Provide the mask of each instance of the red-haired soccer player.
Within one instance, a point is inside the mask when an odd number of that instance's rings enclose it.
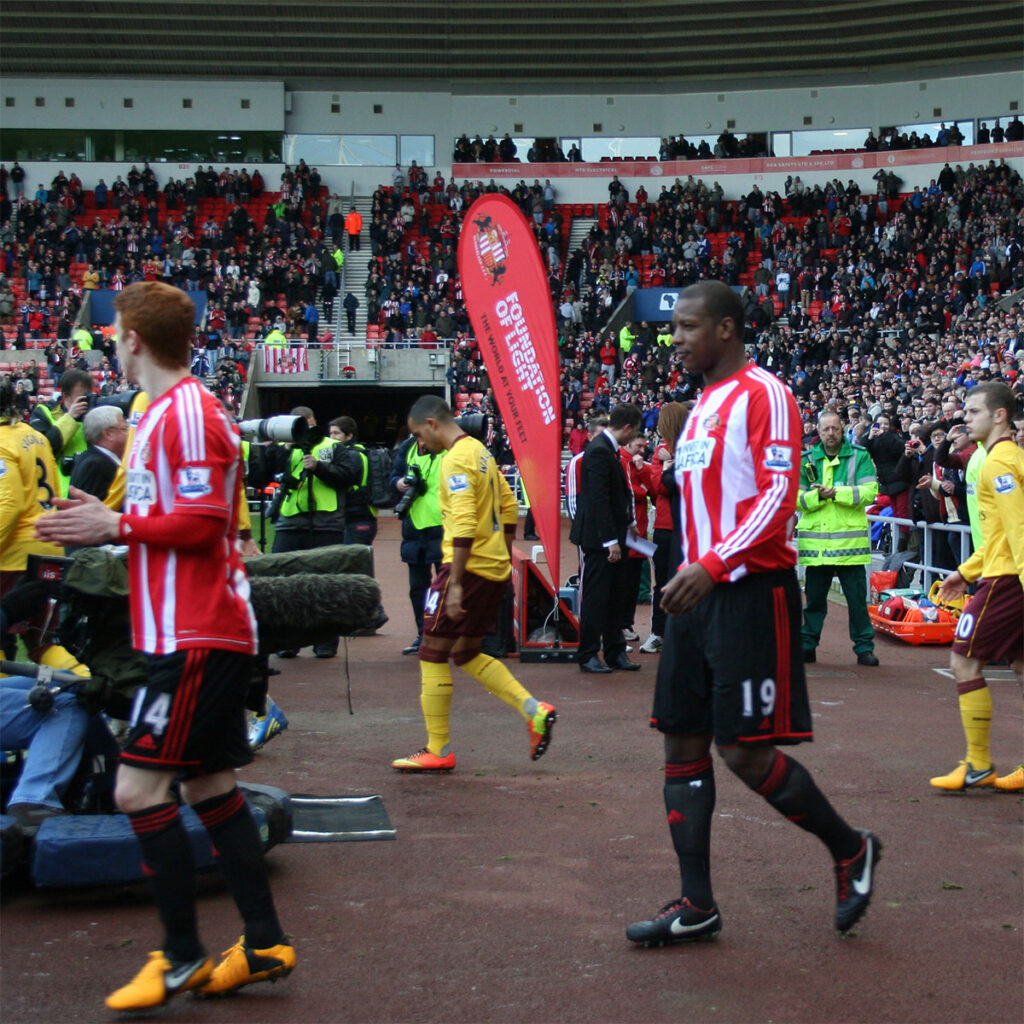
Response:
[[[161,1005],[178,992],[195,990],[212,996],[291,972],[296,956],[277,919],[255,821],[235,781],[235,769],[251,762],[243,710],[255,649],[255,620],[249,600],[249,587],[236,542],[238,526],[238,478],[242,470],[240,439],[218,402],[189,371],[195,309],[185,292],[159,282],[141,282],[124,289],[115,299],[118,358],[128,379],[142,387],[151,401],[137,428],[127,465],[124,514],[79,491],[36,524],[37,536],[62,544],[93,544],[112,541],[128,544],[133,645],[148,656],[148,685],[137,692],[128,740],[118,770],[115,798],[138,837],[165,933],[162,950],[153,953],[136,978],[107,998],[110,1009],[131,1011]],[[191,847],[170,785],[180,778],[181,792],[209,832],[222,872],[244,920],[244,935],[215,967],[198,937]]]

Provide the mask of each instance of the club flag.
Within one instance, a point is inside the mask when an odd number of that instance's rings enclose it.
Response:
[[[264,356],[264,371],[270,373],[293,373],[306,372],[308,368],[308,360],[307,349],[303,346],[297,346],[289,349],[273,346],[265,346],[263,350]]]
[[[529,494],[535,523],[544,549],[552,584],[558,586],[560,547],[560,455],[561,451],[560,382],[556,329],[547,275],[533,231],[515,203],[501,194],[488,194],[475,201],[465,217],[458,247],[458,268],[469,314],[520,473]]]

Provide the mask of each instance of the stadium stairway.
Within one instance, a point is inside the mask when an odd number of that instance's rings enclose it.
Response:
[[[341,343],[356,343],[361,346],[365,343],[367,320],[365,286],[371,259],[369,227],[371,221],[372,199],[366,196],[354,198],[344,204],[343,212],[347,213],[352,204],[363,217],[363,227],[360,237],[360,250],[355,252],[349,251],[347,237],[344,244],[345,248],[344,282],[335,301],[334,317],[328,322],[321,304],[322,334],[328,329]],[[352,291],[360,303],[356,316],[356,332],[354,336],[348,334],[346,317],[343,304],[347,291]]]
[[[587,236],[593,226],[597,221],[597,217],[574,216],[571,223],[566,253],[570,254],[582,247]]]

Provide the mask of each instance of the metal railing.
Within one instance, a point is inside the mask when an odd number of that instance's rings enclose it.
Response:
[[[868,515],[869,528],[875,524],[881,524],[891,526],[889,530],[883,532],[883,537],[887,537],[883,550],[888,554],[895,554],[899,549],[901,527],[920,530],[922,534],[921,561],[907,560],[903,565],[910,570],[922,572],[924,591],[930,589],[933,579],[944,578],[951,570],[934,564],[935,538],[937,533],[942,533],[958,535],[960,554],[957,564],[962,564],[970,556],[972,549],[970,527],[966,524],[929,523],[891,516]]]

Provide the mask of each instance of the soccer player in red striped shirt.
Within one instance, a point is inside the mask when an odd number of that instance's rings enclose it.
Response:
[[[882,846],[871,832],[853,829],[840,817],[803,766],[777,748],[813,739],[801,651],[801,608],[793,539],[802,426],[793,395],[777,378],[748,361],[743,340],[743,306],[735,291],[720,281],[703,281],[683,291],[674,309],[674,343],[687,372],[704,374],[704,389],[677,441],[674,466],[682,513],[682,563],[664,588],[661,606],[670,614],[657,679],[651,724],[664,734],[665,762],[664,796],[670,833],[680,866],[682,893],[651,919],[628,926],[627,939],[647,946],[715,937],[723,924],[710,884],[710,831],[715,801],[712,741],[728,767],[789,820],[820,838],[834,858],[838,889],[836,927],[845,933],[861,918],[871,897],[873,874]]]
[[[139,423],[127,465],[125,507],[123,515],[77,489],[36,527],[39,536],[61,544],[123,543],[128,544],[133,645],[147,655],[148,683],[137,691],[128,740],[118,770],[115,798],[138,838],[165,934],[162,950],[152,953],[139,975],[106,999],[111,1010],[138,1010],[164,1004],[172,995],[193,989],[210,996],[291,972],[296,956],[277,919],[255,821],[235,781],[235,769],[250,762],[244,708],[256,638],[248,581],[237,549],[238,475],[242,470],[240,440],[218,402],[189,371],[196,308],[184,292],[160,282],[142,282],[127,287],[115,300],[118,358],[127,377],[147,392],[151,402]],[[244,919],[244,935],[215,967],[198,937],[191,846],[170,786],[180,778],[182,794],[208,830],[229,888]]]

